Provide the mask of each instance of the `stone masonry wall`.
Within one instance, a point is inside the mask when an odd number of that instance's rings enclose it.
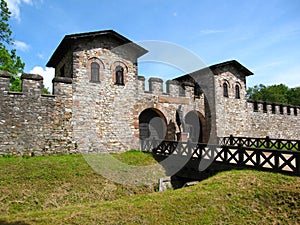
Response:
[[[23,92],[19,92],[15,93],[9,92],[9,80],[10,74],[1,71],[0,76],[0,155],[6,154],[21,155],[43,155],[72,153],[76,153],[76,144],[73,139],[71,123],[72,113],[72,89],[70,84],[64,80],[55,81],[54,85],[57,95],[41,95],[42,89],[42,77],[38,75],[26,74],[22,74]]]
[[[179,97],[179,84],[169,81],[168,86],[169,93],[163,93],[163,81],[158,78],[149,78],[149,91],[145,91],[145,79],[137,75],[138,71],[136,59],[129,57],[124,57],[122,50],[118,43],[113,40],[101,37],[101,40],[95,39],[88,42],[79,42],[74,44],[74,48],[73,57],[74,61],[73,68],[73,120],[74,138],[81,152],[116,152],[125,151],[131,149],[139,149],[139,116],[146,108],[152,108],[161,111],[167,123],[171,120],[175,122],[175,112],[179,105],[182,105],[185,114],[190,111],[195,110],[194,94],[193,87],[185,86],[185,96]],[[91,62],[96,62],[100,64],[100,82],[91,82],[89,72]],[[121,65],[124,69],[124,85],[119,85],[115,84],[115,68]],[[203,113],[204,109],[198,109]],[[200,103],[197,105],[204,105]]]
[[[6,154],[23,155],[40,155],[81,153],[92,152],[120,152],[132,149],[140,149],[140,115],[150,109],[159,115],[166,127],[176,121],[176,111],[181,105],[184,117],[192,112],[198,115],[202,128],[201,132],[203,142],[215,144],[218,138],[227,136],[264,137],[290,139],[300,139],[300,107],[275,106],[275,112],[270,104],[260,103],[255,108],[253,102],[246,100],[246,78],[237,67],[229,65],[221,66],[213,70],[206,68],[184,76],[166,82],[166,92],[163,91],[164,81],[159,78],[152,78],[148,80],[149,89],[145,88],[145,78],[138,75],[137,57],[131,47],[122,48],[118,40],[108,36],[101,36],[88,39],[76,39],[57,65],[53,85],[53,95],[42,95],[43,79],[40,75],[30,74],[22,74],[22,92],[18,93],[9,92],[9,81],[11,74],[0,70],[0,155]],[[91,66],[93,62],[97,62],[99,66],[99,81],[91,79]],[[124,84],[116,83],[116,68],[122,66],[124,73]],[[228,97],[223,96],[223,83],[228,84]],[[199,96],[194,96],[195,83],[200,87]],[[236,85],[238,85],[240,96],[236,97]],[[192,128],[197,127],[190,124]]]
[[[274,105],[275,113],[272,112],[272,103],[257,102],[257,109],[254,109],[254,102],[246,99],[246,82],[245,77],[233,68],[227,67],[215,76],[216,88],[216,109],[217,121],[216,119],[217,133],[218,137],[226,137],[231,135],[239,137],[259,137],[263,138],[267,136],[276,139],[300,139],[300,114],[299,107],[287,106],[282,106],[282,114],[280,111],[280,104]],[[228,85],[228,97],[223,97],[223,85],[225,81]],[[236,98],[235,91],[235,85],[239,85],[240,89],[240,98]]]
[[[215,93],[216,117],[217,137],[223,137],[231,135],[236,136],[243,136],[248,134],[248,114],[246,95],[246,90],[245,77],[237,71],[234,67],[227,66],[215,76],[215,86],[216,88]],[[225,82],[228,86],[228,97],[223,97],[223,85]],[[237,84],[240,88],[240,98],[236,98],[235,93],[235,87]]]
[[[299,140],[300,136],[300,106],[282,106],[282,114],[280,111],[280,104],[274,104],[275,108],[275,112],[272,112],[272,103],[266,104],[268,103],[258,102],[257,105],[257,111],[254,107],[254,102],[252,101],[247,102],[248,113],[248,117],[249,129],[246,135],[248,137],[259,137],[263,138],[267,136],[271,138],[278,139],[290,139]],[[266,108],[262,107],[265,103]],[[288,107],[290,108],[288,111]]]
[[[108,38],[103,38],[100,40],[95,39],[88,42],[79,42],[74,44],[73,59],[73,99],[74,103],[73,112],[73,121],[74,137],[81,152],[118,152],[127,150],[138,147],[138,143],[135,139],[134,133],[135,129],[134,124],[135,118],[133,105],[136,98],[136,85],[135,78],[137,71],[136,63],[122,57],[111,50],[120,44]],[[90,64],[95,61],[100,64],[100,78],[99,82],[92,82],[89,73]],[[115,67],[122,66],[124,70],[124,85],[119,85],[115,84]]]

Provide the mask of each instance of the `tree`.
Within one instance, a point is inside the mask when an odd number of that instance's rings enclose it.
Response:
[[[300,105],[300,87],[294,88],[290,88],[283,84],[267,86],[260,84],[261,85],[256,85],[253,87],[249,87],[247,91],[247,96],[249,99],[269,102],[273,102],[285,104],[296,105]]]
[[[1,0],[0,7],[1,12],[0,15],[1,19],[0,24],[0,70],[4,70],[8,71],[13,74],[15,75],[12,79],[11,77],[11,82],[16,82],[10,86],[14,88],[13,92],[14,91],[20,91],[21,89],[21,84],[20,82],[18,87],[16,85],[20,79],[15,77],[19,73],[23,73],[24,68],[25,64],[22,62],[20,57],[16,55],[16,50],[12,48],[13,44],[13,41],[11,37],[12,33],[10,26],[8,22],[10,18],[11,13],[8,8],[7,4],[5,0]],[[8,49],[11,48],[10,50]]]
[[[289,104],[294,105],[300,106],[300,87],[295,87],[297,88],[292,88],[289,90],[287,95],[288,101]]]

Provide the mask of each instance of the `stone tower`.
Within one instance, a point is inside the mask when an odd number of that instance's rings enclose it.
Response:
[[[65,36],[47,64],[47,66],[55,68],[55,77],[70,77],[73,81],[73,109],[72,122],[75,141],[82,152],[99,151],[103,152],[108,151],[118,151],[134,147],[139,148],[134,137],[135,131],[134,99],[136,99],[137,81],[137,58],[146,53],[146,50],[139,46],[112,30],[77,34]]]

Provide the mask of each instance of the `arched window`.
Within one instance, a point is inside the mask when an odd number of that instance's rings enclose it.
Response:
[[[115,70],[115,74],[116,82],[115,84],[120,85],[124,85],[124,71],[123,67],[119,66],[117,66]]]
[[[228,97],[228,85],[225,81],[223,84],[223,95],[224,97]]]
[[[99,71],[100,67],[98,63],[94,62],[92,62],[91,65],[91,81],[93,82],[97,82],[101,81],[99,79]]]
[[[240,99],[240,86],[237,84],[236,83],[235,90],[235,97],[236,99]]]

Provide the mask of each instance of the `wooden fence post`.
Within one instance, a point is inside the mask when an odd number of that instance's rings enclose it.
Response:
[[[239,162],[238,164],[242,166],[243,165],[244,157],[244,149],[242,145],[243,144],[238,144],[238,148]]]
[[[233,146],[233,143],[234,139],[233,135],[230,135],[229,140],[231,146]]]
[[[270,137],[268,136],[267,135],[265,139],[266,143],[266,148],[269,149],[270,147]]]
[[[295,154],[296,168],[296,169],[295,173],[299,175],[300,175],[300,154]]]

